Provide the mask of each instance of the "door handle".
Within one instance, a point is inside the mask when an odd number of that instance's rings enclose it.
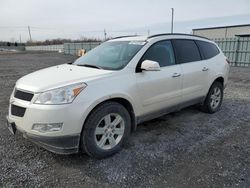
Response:
[[[208,71],[208,68],[207,67],[203,67],[202,71]]]
[[[175,73],[171,76],[174,77],[172,78],[179,77],[182,75],[180,73]]]

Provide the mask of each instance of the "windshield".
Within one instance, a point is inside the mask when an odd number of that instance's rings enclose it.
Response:
[[[92,67],[93,68],[98,68],[112,70],[117,70],[121,69],[126,66],[129,62],[135,55],[143,46],[146,42],[144,41],[114,41],[112,42],[106,42],[98,46],[84,55],[78,59],[73,63],[75,65]]]

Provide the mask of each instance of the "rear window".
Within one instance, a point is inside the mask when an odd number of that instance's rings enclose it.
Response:
[[[208,42],[202,41],[196,41],[197,44],[201,52],[204,59],[208,59],[213,57],[217,55],[218,53],[219,55],[219,50],[216,45],[213,44]]]
[[[201,58],[199,50],[196,44],[193,40],[179,39],[175,39],[177,40],[173,40],[174,49],[175,49],[176,56],[178,63],[185,63],[197,61],[201,60]]]

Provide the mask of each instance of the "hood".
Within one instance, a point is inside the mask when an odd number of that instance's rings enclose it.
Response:
[[[65,86],[68,85],[76,83],[85,82],[87,83],[88,81],[102,77],[104,77],[112,73],[114,71],[98,69],[66,64],[62,64],[64,65],[60,65],[40,70],[27,75],[19,79],[16,84],[16,88],[18,88],[24,90],[35,92],[42,92],[47,90]]]

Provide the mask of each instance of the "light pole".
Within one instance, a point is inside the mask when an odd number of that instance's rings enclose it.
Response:
[[[107,38],[107,33],[105,28],[104,30],[104,39],[106,42]]]
[[[28,26],[28,30],[30,39],[30,42],[32,42],[31,31],[30,30],[30,26]]]
[[[174,8],[171,8],[172,13],[171,22],[171,33],[173,33],[173,26],[174,12]]]

